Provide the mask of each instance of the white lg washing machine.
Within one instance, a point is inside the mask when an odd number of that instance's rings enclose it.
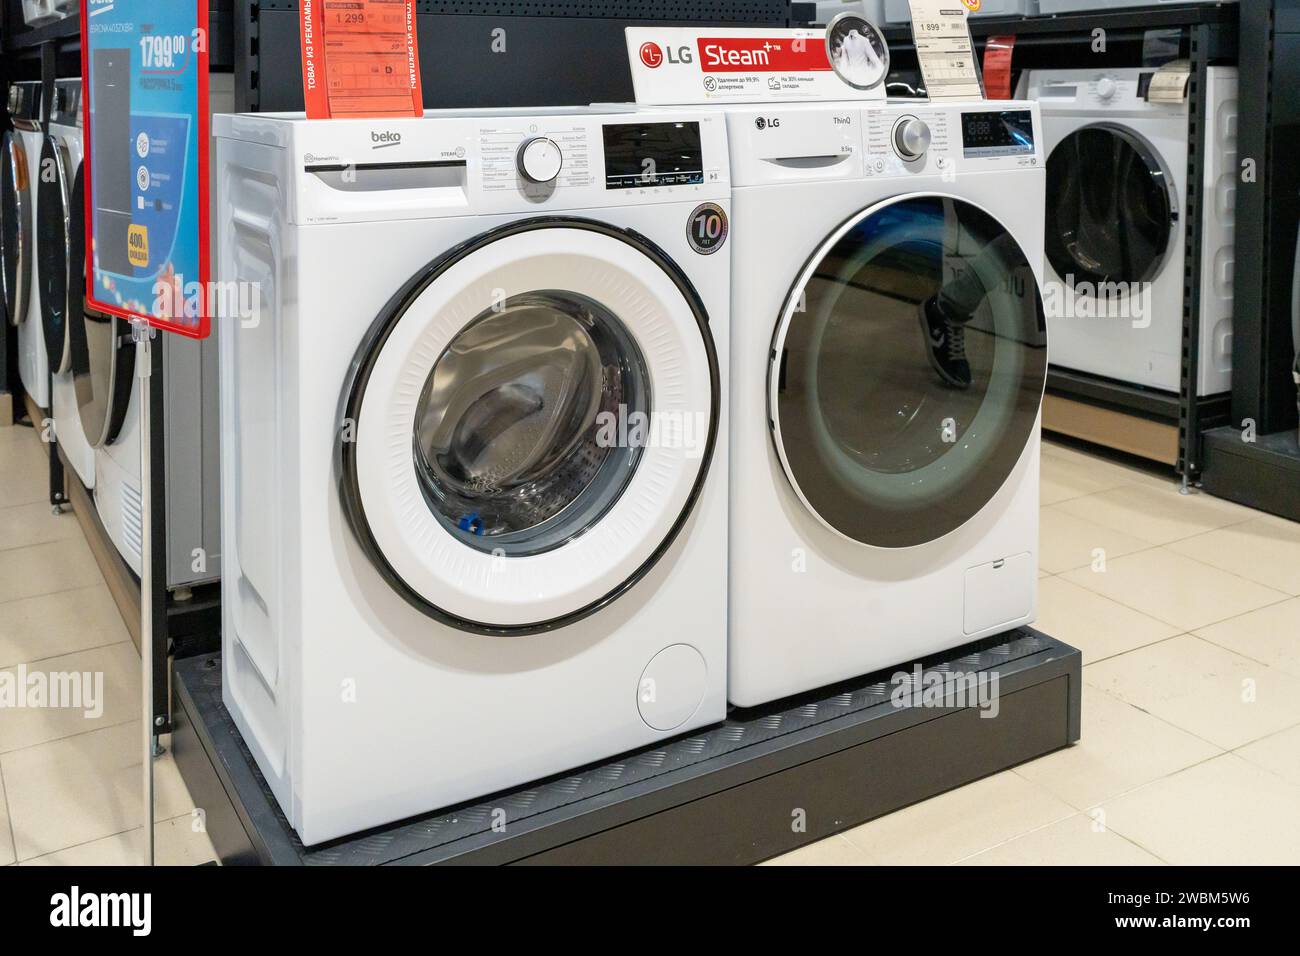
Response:
[[[1189,104],[1147,101],[1153,69],[1030,71],[1021,76],[1021,94],[1041,104],[1048,175],[1045,243],[1047,279],[1054,294],[1048,296],[1047,313],[1052,335],[1051,365],[1169,392],[1181,390],[1187,240]],[[1199,190],[1202,233],[1198,396],[1227,392],[1231,383],[1235,193],[1239,176],[1236,151],[1237,71],[1232,66],[1208,69],[1204,168]]]
[[[288,115],[221,116],[215,122],[222,216],[217,257],[222,283],[255,283],[261,290],[261,314],[251,320],[221,319],[224,520],[223,631],[224,700],[286,815],[308,845],[511,787],[720,721],[725,711],[727,476],[726,385],[730,280],[728,155],[724,117],[692,112],[565,111],[430,114],[421,119],[308,121]]]
[[[729,697],[737,705],[755,705],[907,662],[1030,622],[1037,611],[1039,416],[1047,365],[1045,327],[1040,293],[1045,175],[1037,106],[1011,101],[952,105],[777,105],[729,110],[733,167],[732,474]]]
[[[95,451],[82,424],[77,393],[79,380],[83,389],[93,387],[82,319],[85,293],[83,148],[81,106],[81,80],[56,81],[47,138],[42,148],[41,166],[51,172],[38,181],[38,234],[44,238],[38,250],[39,294],[46,351],[53,377],[51,398],[56,437],[64,455],[85,487],[94,488]]]
[[[18,326],[18,368],[21,383],[27,394],[40,409],[49,409],[49,371],[41,318],[37,231],[41,153],[44,140],[41,83],[22,82],[10,85],[8,108],[13,130],[4,136],[4,265],[7,309],[11,321]]]

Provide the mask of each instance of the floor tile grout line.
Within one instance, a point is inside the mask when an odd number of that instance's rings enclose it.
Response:
[[[18,601],[52,596],[52,595],[69,593],[71,591],[107,584],[96,567],[96,572],[99,578],[98,582],[93,582],[89,584],[79,584],[71,587],[57,588],[53,590],[29,594],[24,594],[6,598],[0,598],[0,609],[9,604]]]
[[[19,661],[11,664],[0,664],[0,671],[9,671],[21,666],[30,666],[94,651],[116,647],[121,644],[130,644],[133,650],[136,648],[128,633],[128,636],[107,642],[73,650],[43,658]],[[138,659],[138,652],[134,655]]]
[[[1232,750],[1206,738],[1191,729],[1181,726],[1131,701],[1125,699],[1113,693],[1102,686],[1088,680],[1085,674],[1083,681],[1095,691],[1102,693],[1113,700],[1130,707],[1166,726],[1194,738],[1209,746],[1216,748],[1220,752],[1207,759],[1212,759],[1223,754],[1232,752]],[[1174,635],[1154,643],[1163,643],[1179,637],[1192,636],[1189,631],[1182,634]],[[1199,761],[1173,772],[1179,772],[1204,761]],[[1134,648],[1135,652],[1144,648]],[[1155,645],[1144,645],[1150,647]]]
[[[8,802],[8,794],[4,782],[3,768],[0,766],[0,798],[3,798],[4,808],[9,836],[11,849],[14,856],[13,864],[17,865],[18,859],[18,854],[16,837],[13,824],[13,815]]]
[[[1196,624],[1194,627],[1185,629],[1184,633],[1189,633],[1195,629],[1213,626],[1270,607],[1295,599],[1295,597],[1263,584],[1244,578],[1229,571],[1199,562],[1195,562],[1216,571],[1233,576],[1246,583],[1282,595],[1281,600],[1271,601],[1221,619]],[[1084,569],[1080,567],[1070,572],[1063,572],[1058,576],[1070,583],[1075,584],[1094,594],[1104,597],[1122,606],[1172,627],[1183,628],[1182,624],[1159,617],[1150,611],[1144,610],[1125,603],[1117,598],[1092,589],[1080,583],[1071,580],[1064,576]],[[1134,552],[1115,558],[1116,561],[1148,552]],[[1190,557],[1179,555],[1193,561]],[[1176,555],[1178,552],[1168,552]]]
[[[22,863],[29,864],[44,857],[82,848],[98,842],[144,830],[144,823],[137,825],[53,850],[49,850],[33,856],[19,860],[15,849],[15,865]],[[183,818],[191,818],[193,810],[163,819],[154,821],[155,829],[162,825],[174,822]],[[207,836],[206,830],[203,835]]]
[[[126,719],[87,730],[78,731],[74,733],[6,750],[0,750],[0,764],[4,759],[28,750],[60,743],[82,737],[89,734],[117,728],[141,719],[140,717],[134,716]]]

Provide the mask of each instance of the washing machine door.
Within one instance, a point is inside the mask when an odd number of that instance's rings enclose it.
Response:
[[[1172,249],[1177,221],[1177,201],[1173,182],[1152,147],[1135,132],[1119,125],[1099,124],[1082,127],[1061,140],[1048,158],[1047,173],[1046,257],[1058,276],[1072,285],[1149,282],[1159,274]]]
[[[69,368],[68,321],[70,210],[69,177],[71,162],[69,151],[61,138],[48,134],[43,141],[40,166],[51,174],[39,177],[37,207],[38,233],[47,239],[39,244],[38,256],[39,294],[44,338],[51,372],[58,376]]]
[[[26,316],[30,284],[32,232],[29,171],[26,151],[17,133],[8,130],[0,144],[0,232],[0,258],[4,262],[0,277],[3,287],[4,305],[10,321],[17,327]]]
[[[130,341],[129,329],[123,320],[89,311],[86,307],[85,210],[85,165],[80,165],[73,176],[69,202],[66,315],[67,347],[64,366],[73,376],[74,391],[78,404],[78,421],[91,448],[101,447],[114,441],[125,420],[133,386],[135,348]]]
[[[507,226],[460,247],[423,270],[390,302],[359,350],[345,394],[339,442],[343,507],[357,539],[383,578],[411,604],[435,619],[478,634],[523,634],[547,631],[592,614],[632,588],[664,554],[691,514],[709,469],[717,434],[721,391],[717,358],[704,307],[680,269],[650,243],[630,232],[584,220],[548,217]]]
[[[956,197],[912,194],[862,211],[840,226],[806,264],[787,300],[774,337],[769,378],[769,417],[776,452],[794,491],[816,518],[839,536],[873,547],[904,548],[932,542],[959,528],[986,507],[1014,470],[1035,430],[1046,378],[1046,336],[1042,301],[1031,263],[1012,235],[988,212]]]

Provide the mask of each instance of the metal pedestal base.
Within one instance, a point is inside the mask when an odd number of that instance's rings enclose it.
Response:
[[[316,847],[304,848],[280,811],[221,701],[220,658],[205,655],[176,663],[175,757],[224,864],[369,865],[446,863],[743,864],[758,862],[1070,744],[1080,737],[1081,656],[1078,651],[1032,629],[1019,629],[922,663],[920,687],[931,687],[946,678],[949,694],[898,702],[892,671],[754,709],[733,711],[722,725],[492,797]],[[951,695],[958,675],[997,676],[997,714]]]

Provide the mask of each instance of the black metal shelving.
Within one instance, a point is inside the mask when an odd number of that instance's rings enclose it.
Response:
[[[1015,36],[1013,83],[1027,69],[1110,68],[1143,66],[1146,41],[1157,31],[1177,40],[1178,55],[1190,61],[1187,197],[1189,227],[1186,236],[1180,393],[1160,392],[1093,375],[1053,368],[1048,379],[1048,394],[1178,427],[1178,471],[1186,485],[1198,481],[1201,471],[1201,435],[1228,420],[1229,395],[1196,396],[1199,367],[1202,225],[1199,213],[1204,150],[1206,69],[1212,64],[1237,62],[1239,39],[1237,4],[1195,4],[1185,6],[1075,13],[1038,17],[985,17],[971,20],[972,35],[980,58],[990,37]],[[920,84],[910,26],[896,26],[885,29],[891,50],[891,65],[897,82],[892,94]],[[1104,32],[1104,49],[1098,49],[1099,30]]]
[[[1233,355],[1233,396],[1230,422],[1206,434],[1203,485],[1210,493],[1300,521],[1300,447],[1297,443],[1296,389],[1291,377],[1293,350],[1291,315],[1300,214],[1300,170],[1295,161],[1300,144],[1300,0],[1250,0],[1241,5],[1241,30],[1239,155],[1255,164],[1255,176],[1238,186]]]

